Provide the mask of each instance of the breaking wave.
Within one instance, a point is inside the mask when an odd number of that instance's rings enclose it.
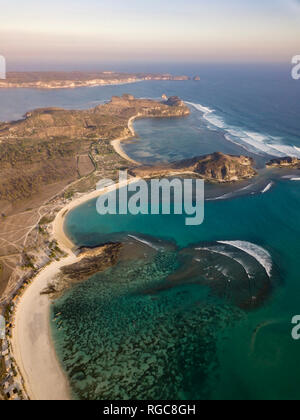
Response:
[[[280,144],[282,138],[245,130],[239,127],[227,124],[221,116],[217,115],[215,110],[204,106],[203,105],[190,102],[185,102],[192,106],[203,114],[204,119],[208,122],[211,128],[217,127],[225,132],[225,139],[238,145],[253,153],[260,155],[269,155],[279,157],[289,156],[293,157],[300,158],[300,148],[295,146]]]
[[[133,235],[129,235],[127,236],[137,241],[138,242],[142,243],[150,247],[151,248],[156,250],[159,251],[159,248],[155,246],[155,245],[150,242],[143,239],[137,237]]]
[[[232,246],[243,251],[251,256],[256,259],[263,268],[264,268],[270,278],[271,274],[273,265],[271,256],[270,255],[265,249],[259,246],[249,242],[243,241],[218,241],[218,243]]]
[[[231,259],[235,261],[243,267],[249,278],[252,277],[253,273],[252,271],[241,259],[234,256],[229,252],[224,251],[226,250],[220,250],[213,247],[205,247],[201,248],[196,248],[196,250],[207,251],[218,254],[222,255]]]
[[[271,182],[260,192],[263,194],[265,194],[267,192],[273,187],[274,183],[275,182]]]

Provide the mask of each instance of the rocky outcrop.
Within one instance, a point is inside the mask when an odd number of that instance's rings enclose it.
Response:
[[[103,246],[94,248],[83,248],[79,255],[80,260],[72,265],[63,267],[61,271],[63,275],[69,277],[73,281],[81,281],[100,271],[102,271],[110,267],[115,264],[119,255],[122,245],[121,243],[113,243],[111,244],[107,244]]]
[[[61,267],[61,273],[41,294],[47,294],[54,298],[56,298],[62,294],[70,285],[86,280],[94,274],[105,270],[115,265],[118,260],[121,251],[122,245],[121,243],[110,243],[100,247],[90,248],[82,248],[78,256],[78,261],[72,265]]]
[[[169,97],[165,103],[166,105],[174,107],[181,107],[185,106],[183,101],[177,96],[171,96],[173,97]]]
[[[300,169],[300,159],[293,157],[284,157],[280,158],[273,159],[269,162],[265,165],[269,168],[296,168]]]
[[[253,167],[254,163],[253,159],[245,156],[232,156],[217,152],[206,156],[192,158],[169,164],[157,166],[142,166],[130,170],[130,174],[146,178],[177,175],[184,174],[193,174],[209,181],[220,182],[233,182],[251,178],[257,175],[257,173]]]

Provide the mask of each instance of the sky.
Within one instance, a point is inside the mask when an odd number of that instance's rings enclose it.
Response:
[[[62,64],[79,67],[87,63],[116,62],[258,62],[290,62],[292,56],[300,54],[300,0],[125,0],[53,0],[49,1],[33,0],[0,0],[0,55],[5,55],[9,69],[32,66],[41,67],[51,64],[52,68]]]

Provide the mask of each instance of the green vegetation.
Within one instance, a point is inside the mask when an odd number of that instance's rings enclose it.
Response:
[[[68,199],[72,199],[75,193],[74,191],[67,191],[64,195],[65,199],[70,200]]]
[[[54,217],[51,217],[43,216],[40,221],[39,224],[40,226],[45,225],[47,225],[51,223],[54,219]]]

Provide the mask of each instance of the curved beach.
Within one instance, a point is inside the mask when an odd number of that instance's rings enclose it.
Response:
[[[131,137],[135,137],[136,134],[134,130],[133,123],[136,119],[140,117],[140,114],[137,114],[137,115],[130,118],[128,122],[128,127],[131,133],[131,136],[125,136],[115,140],[111,141],[111,144],[116,152],[117,153],[126,160],[136,165],[140,165],[140,163],[130,158],[126,153],[123,148],[121,144],[123,141],[127,140]]]
[[[25,290],[16,308],[11,342],[13,355],[23,378],[26,392],[31,400],[71,400],[71,393],[67,378],[57,358],[51,335],[50,324],[50,311],[51,301],[48,295],[41,295],[42,291],[48,286],[49,281],[55,277],[63,266],[73,264],[79,258],[71,251],[75,246],[64,232],[64,223],[66,215],[74,208],[116,188],[120,188],[132,182],[136,182],[138,178],[134,178],[101,190],[97,190],[76,199],[63,208],[57,215],[53,224],[53,239],[57,240],[59,247],[67,253],[67,257],[59,261],[53,262],[39,273],[34,280]]]
[[[51,337],[50,324],[50,307],[51,303],[48,296],[39,294],[46,287],[50,279],[54,277],[59,271],[60,267],[67,264],[72,264],[76,259],[75,255],[71,255],[65,259],[53,263],[46,268],[37,276],[32,284],[25,291],[17,307],[15,314],[15,321],[11,343],[14,357],[24,380],[26,392],[31,400],[70,400],[70,391],[67,379],[63,371],[57,358]]]

